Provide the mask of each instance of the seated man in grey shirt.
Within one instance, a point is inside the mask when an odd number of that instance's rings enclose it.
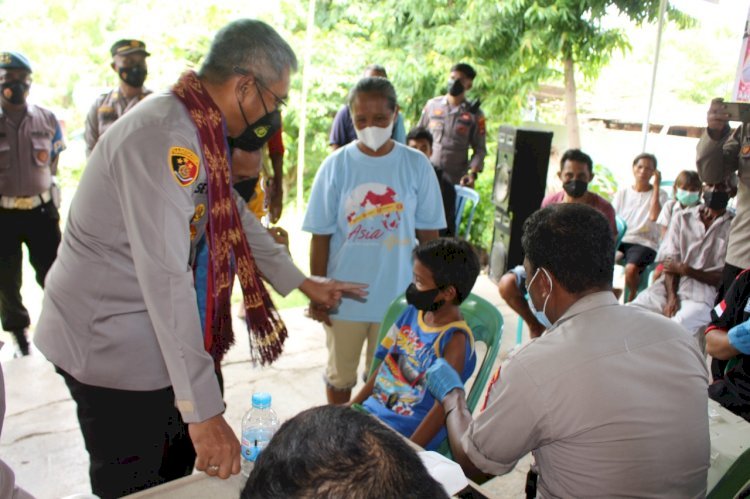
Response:
[[[437,362],[427,373],[428,388],[443,405],[452,453],[468,476],[501,475],[511,471],[521,457],[532,451],[538,467],[538,496],[543,497],[705,497],[710,448],[707,411],[707,368],[696,345],[675,322],[638,308],[619,305],[611,290],[614,250],[610,227],[605,218],[593,208],[577,204],[559,204],[537,211],[525,222],[522,243],[526,257],[524,264],[530,278],[527,286],[532,311],[551,324],[543,335],[523,347],[505,363],[488,392],[487,408],[474,419],[466,406],[464,388],[452,367]]]

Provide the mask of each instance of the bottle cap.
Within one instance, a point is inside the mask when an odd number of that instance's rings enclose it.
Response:
[[[252,405],[254,408],[263,409],[270,408],[272,398],[270,393],[264,392],[257,392],[252,395]]]

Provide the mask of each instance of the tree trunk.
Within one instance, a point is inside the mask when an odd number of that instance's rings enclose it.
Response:
[[[568,144],[569,148],[581,148],[577,109],[575,77],[575,70],[572,58],[565,58],[564,63],[565,95],[565,120],[568,137]]]

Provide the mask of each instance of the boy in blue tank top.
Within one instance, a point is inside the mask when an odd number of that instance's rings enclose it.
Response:
[[[413,281],[406,290],[407,308],[395,322],[375,352],[375,359],[380,362],[375,376],[371,376],[367,383],[351,403],[361,403],[365,409],[402,434],[426,449],[435,449],[446,436],[444,425],[445,416],[442,407],[427,390],[424,377],[427,370],[438,358],[444,358],[460,374],[464,382],[471,376],[476,364],[473,335],[467,323],[463,320],[459,306],[469,294],[479,273],[479,261],[474,251],[468,243],[455,239],[441,238],[423,244],[414,249]]]

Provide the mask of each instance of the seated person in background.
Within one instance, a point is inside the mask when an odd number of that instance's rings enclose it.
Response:
[[[718,402],[724,407],[750,422],[750,272],[747,268],[738,275],[720,303],[711,312],[712,322],[706,330],[706,351],[712,358],[711,368],[713,381],[708,390],[709,397]]]
[[[617,192],[612,203],[616,212],[627,224],[627,230],[618,249],[623,254],[626,261],[625,270],[625,284],[629,292],[629,300],[633,300],[637,294],[638,288],[643,270],[655,260],[659,243],[659,233],[656,221],[661,211],[661,206],[667,199],[667,193],[660,189],[661,175],[657,168],[657,160],[652,154],[642,153],[635,157],[632,168],[635,181],[634,185]],[[654,182],[653,186],[649,183],[654,176]]]
[[[674,214],[684,209],[697,205],[700,201],[702,187],[702,183],[696,171],[684,170],[677,175],[673,185],[673,198],[665,202],[656,223],[659,228],[660,234],[660,238],[662,242],[671,220]],[[654,282],[660,277],[663,271],[663,264],[659,263],[655,269],[653,277]]]
[[[684,209],[676,213],[673,217],[658,256],[658,261],[664,264],[664,275],[636,298],[630,304],[662,314],[680,324],[701,343],[700,330],[711,321],[710,313],[715,301],[724,264],[730,227],[734,215],[726,209],[731,193],[729,179],[717,184],[706,184],[703,191],[704,204]]]
[[[399,497],[419,499],[447,499],[448,495],[439,483],[431,477],[414,449],[398,435],[370,416],[343,406],[328,405],[303,411],[282,425],[257,460],[241,494],[241,499],[334,498],[374,499]]]
[[[456,197],[456,192],[453,183],[445,177],[443,170],[439,167],[433,165],[440,187],[442,196],[447,227],[439,231],[440,237],[453,237],[456,233],[455,219]],[[406,138],[408,146],[421,151],[429,159],[432,153],[433,136],[425,127],[416,127],[411,129]]]
[[[371,377],[351,403],[362,403],[365,409],[417,444],[429,450],[435,449],[446,436],[444,425],[445,415],[441,406],[426,389],[424,375],[428,368],[439,358],[443,358],[460,374],[464,382],[472,375],[476,362],[473,335],[467,323],[463,321],[459,306],[469,294],[479,273],[478,258],[469,243],[455,239],[441,238],[418,246],[414,251],[414,280],[405,293],[409,305],[393,325],[375,353],[375,359],[382,361],[375,376]]]
[[[607,219],[612,228],[613,234],[617,233],[615,218],[615,212],[611,204],[603,198],[595,193],[588,191],[588,186],[593,179],[593,163],[590,157],[578,149],[570,149],[565,152],[561,158],[558,176],[563,185],[563,191],[546,196],[542,202],[541,208],[560,203],[575,203],[586,204],[600,211]],[[521,316],[528,326],[531,338],[539,337],[546,328],[535,316],[531,311],[525,298],[526,292],[526,275],[523,266],[519,265],[510,271],[501,278],[498,286],[500,295],[513,310]]]

